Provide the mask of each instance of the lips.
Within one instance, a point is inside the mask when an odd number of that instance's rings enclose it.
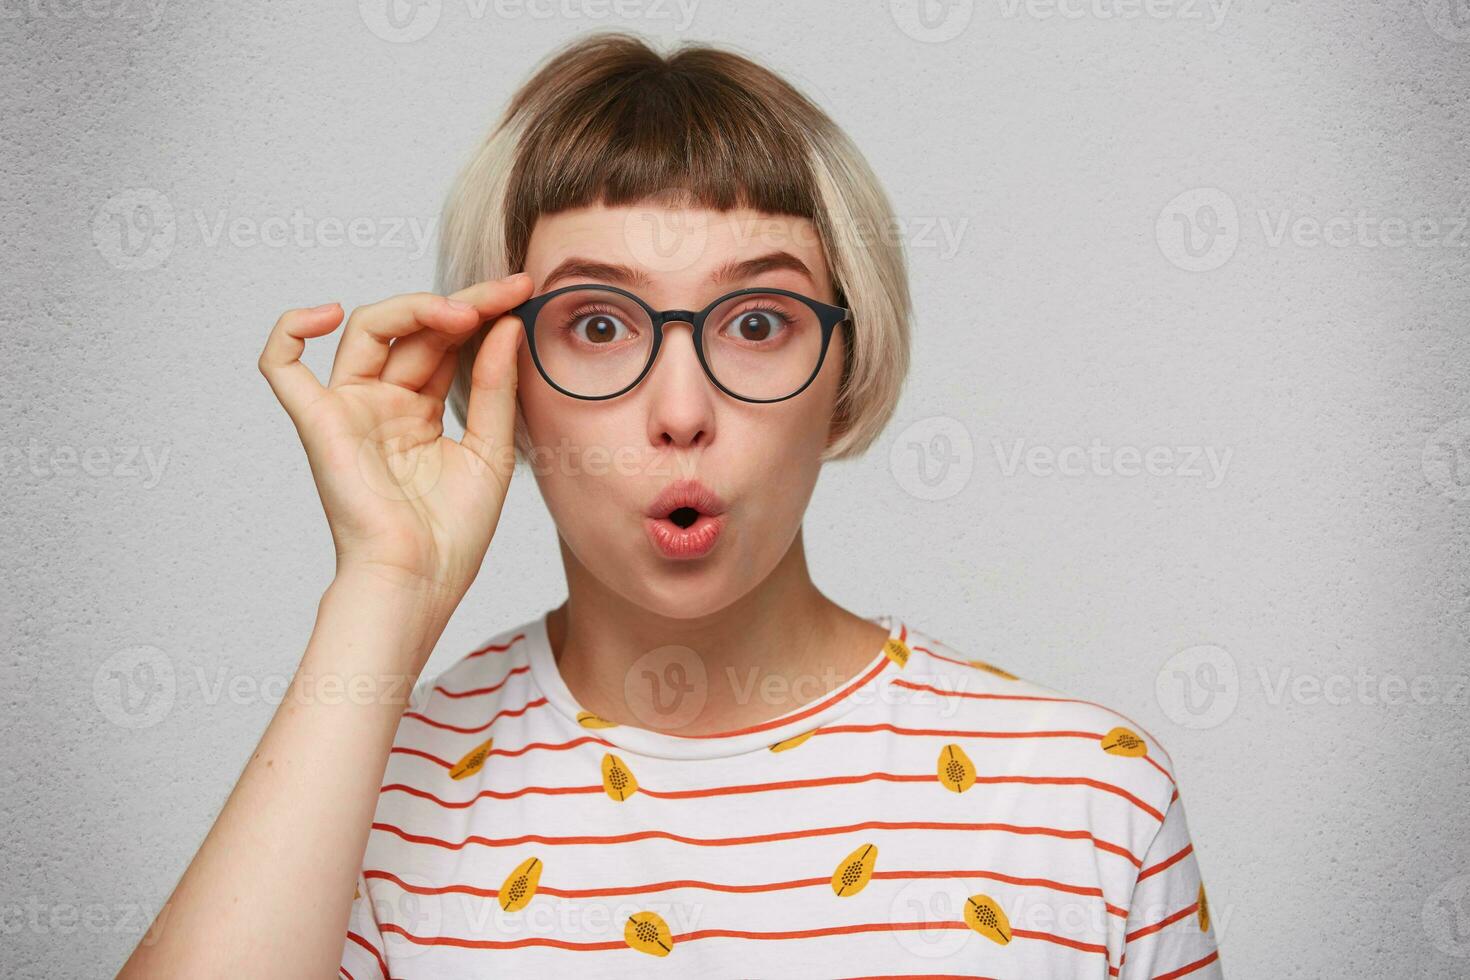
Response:
[[[723,514],[727,508],[722,500],[707,486],[695,479],[684,479],[668,485],[660,492],[644,513],[650,518],[667,518],[676,510],[691,509],[701,514],[712,516]]]
[[[652,544],[664,557],[672,559],[689,559],[702,557],[712,550],[724,525],[726,505],[711,489],[694,479],[684,479],[666,486],[645,511],[645,526]]]

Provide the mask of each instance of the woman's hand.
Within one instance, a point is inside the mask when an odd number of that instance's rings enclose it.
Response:
[[[446,297],[430,293],[403,294],[355,309],[349,317],[325,387],[300,360],[307,339],[326,336],[342,321],[342,309],[337,304],[287,311],[275,324],[258,365],[293,421],[303,443],[336,546],[338,577],[405,589],[441,608],[445,622],[476,576],[497,525],[514,464],[513,444],[520,321],[503,313],[528,298],[533,288],[529,275],[517,274],[502,280],[484,281]],[[487,318],[497,318],[476,357],[463,441],[444,438],[442,420],[459,350]]]
[[[353,892],[379,795],[379,784],[404,707],[402,678],[415,679],[453,609],[474,578],[495,530],[511,474],[520,322],[504,313],[530,296],[529,276],[471,285],[447,299],[427,293],[401,295],[355,310],[348,320],[326,387],[299,361],[307,339],[328,335],[343,319],[337,304],[285,313],[278,321],[259,360],[260,368],[298,428],[339,552],[337,578],[324,593],[302,662],[261,741],[184,876],[118,976],[122,977],[271,976],[334,976],[342,953]],[[441,422],[460,347],[490,317],[498,317],[476,358],[464,441],[444,439]],[[324,697],[318,684],[331,679],[352,697]]]

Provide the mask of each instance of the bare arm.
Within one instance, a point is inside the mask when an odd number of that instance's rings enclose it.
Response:
[[[438,631],[431,612],[406,594],[397,595],[368,583],[338,579],[323,594],[314,630],[297,673],[212,829],[150,931],[122,971],[122,976],[208,976],[237,971],[242,975],[332,976],[340,960],[349,910],[386,759],[413,678],[404,673],[402,650],[428,651]]]
[[[151,929],[121,970],[120,977],[335,976],[383,770],[408,694],[455,608],[477,573],[499,517],[514,460],[509,448],[515,409],[515,359],[521,326],[511,317],[498,320],[477,357],[466,437],[461,443],[443,439],[440,423],[456,350],[482,323],[530,295],[529,279],[480,283],[454,295],[471,305],[458,310],[430,293],[398,297],[355,311],[342,337],[329,386],[322,386],[298,360],[307,338],[328,334],[341,319],[340,309],[290,311],[276,324],[260,365],[302,436],[338,551],[337,575],[322,596],[315,625],[296,675],[224,807]],[[417,465],[399,465],[408,452]]]

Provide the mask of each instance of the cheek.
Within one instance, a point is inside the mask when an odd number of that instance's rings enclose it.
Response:
[[[804,392],[787,402],[761,406],[743,406],[739,427],[741,444],[736,457],[756,462],[749,468],[746,482],[763,501],[761,509],[764,519],[783,526],[799,522],[819,475],[822,463],[821,455],[828,442],[840,371],[829,373],[824,363],[823,371]]]
[[[799,437],[804,447],[814,447],[813,454],[819,454],[825,448],[832,431],[837,401],[844,373],[844,337],[840,326],[832,339],[819,372],[808,388],[793,400],[802,424]]]
[[[607,507],[616,507],[619,496],[616,484],[625,481],[629,472],[637,473],[637,462],[628,451],[636,445],[627,408],[576,400],[553,389],[539,373],[524,345],[518,355],[518,400],[530,443],[530,468],[557,522],[565,528],[607,528]]]
[[[528,356],[523,353],[524,363],[518,376],[518,402],[532,446],[542,460],[566,455],[568,462],[555,470],[568,476],[581,477],[603,475],[616,459],[625,463],[629,450],[637,446],[636,437],[641,431],[631,405],[616,405],[606,402],[580,401],[555,390],[542,378]]]
[[[539,373],[531,357],[528,347],[523,343],[518,353],[518,400],[531,442],[543,455],[557,451],[557,447],[586,444],[593,435],[582,431],[586,424],[586,407],[552,388]]]

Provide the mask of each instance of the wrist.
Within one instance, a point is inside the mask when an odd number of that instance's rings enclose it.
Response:
[[[428,658],[461,599],[462,593],[395,570],[364,566],[340,567],[319,602],[318,627],[343,628],[353,639],[352,659],[359,664],[365,659],[416,673]]]
[[[338,563],[333,579],[325,594],[361,597],[365,601],[386,604],[399,614],[428,622],[442,621],[441,625],[446,624],[463,597],[465,589],[446,585],[423,576],[397,568],[368,562]]]

